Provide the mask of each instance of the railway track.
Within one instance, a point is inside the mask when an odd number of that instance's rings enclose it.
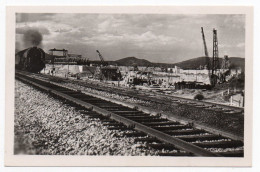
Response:
[[[98,85],[94,83],[84,82],[83,82],[76,80],[71,80],[72,82],[77,84],[78,85],[101,91],[105,91],[114,94],[116,94],[129,97],[157,103],[161,104],[163,101],[163,104],[168,104],[170,105],[174,103],[177,104],[184,104],[188,106],[199,108],[211,111],[216,111],[229,115],[244,115],[244,108],[242,107],[231,106],[223,104],[216,103],[204,101],[199,101],[192,99],[185,98],[177,96],[164,94],[156,91],[156,95],[151,93],[150,91],[147,92],[129,89],[125,88],[113,87],[109,87],[108,85],[104,86],[103,85],[99,83]],[[64,78],[45,75],[40,74],[36,76],[38,77],[40,76],[47,79],[52,80],[58,79],[64,81],[62,82],[67,82]],[[169,99],[165,101],[164,102],[165,98],[165,97]],[[162,98],[158,97],[160,96],[164,97]]]
[[[84,82],[83,84],[81,81],[73,80],[73,82],[79,85],[94,89],[101,91],[106,91],[111,93],[129,97],[139,99],[146,101],[150,101],[161,104],[162,103],[162,99],[165,100],[165,97],[169,98],[167,101],[163,101],[164,104],[173,104],[171,103],[179,104],[183,104],[194,107],[204,109],[211,111],[217,111],[227,115],[231,114],[244,115],[244,108],[215,103],[204,101],[199,101],[191,99],[175,96],[171,95],[167,95],[162,93],[157,92],[156,95],[154,94],[151,95],[151,92],[141,92],[136,90],[119,88],[104,86],[103,87],[100,83],[97,88],[97,85],[93,83]],[[50,76],[42,75],[40,76],[50,79]],[[159,99],[158,95],[164,97]],[[59,78],[62,79],[64,82],[64,78]],[[55,77],[58,78],[60,77]]]
[[[32,77],[21,72],[17,72],[15,76],[17,79],[34,86],[53,95],[69,102],[78,108],[85,111],[88,116],[104,119],[104,123],[109,126],[109,129],[118,130],[127,130],[132,131],[127,135],[144,136],[135,141],[142,141],[146,142],[148,146],[158,149],[176,150],[178,151],[169,152],[165,154],[163,152],[159,155],[172,156],[206,156],[213,157],[217,156],[236,157],[243,157],[244,153],[243,147],[244,143],[238,140],[234,140],[223,136],[214,134],[204,130],[195,127],[189,124],[184,124],[178,121],[171,121],[158,115],[151,115],[143,112],[135,108],[131,108],[121,105],[89,95],[85,94],[78,90],[67,88],[59,84],[42,79],[35,76]]]
[[[117,100],[121,101],[119,104],[125,100],[128,102],[126,106],[131,106],[129,107],[137,106],[144,111],[148,111],[148,113],[160,113],[164,116],[173,120],[181,120],[192,123],[198,127],[214,133],[218,135],[220,134],[227,137],[231,138],[235,140],[239,140],[243,141],[244,133],[243,129],[244,125],[242,121],[244,117],[244,109],[239,107],[229,106],[220,104],[216,104],[209,102],[200,101],[189,99],[181,98],[170,95],[166,95],[149,91],[142,91],[129,89],[124,90],[122,87],[118,87],[114,86],[112,87],[108,85],[104,86],[104,83],[96,82],[98,83],[94,83],[88,81],[76,80],[70,79],[70,80],[59,77],[47,75],[37,74],[29,74],[31,75],[35,75],[44,79],[58,83],[63,83],[63,84],[76,89],[84,90],[88,89],[87,93],[88,92],[95,92],[95,96],[100,95],[102,99],[107,98],[113,102]],[[137,102],[132,105],[130,104],[133,102]],[[154,107],[150,110],[149,107]],[[111,96],[115,98],[110,99]],[[177,108],[172,108],[174,106]]]

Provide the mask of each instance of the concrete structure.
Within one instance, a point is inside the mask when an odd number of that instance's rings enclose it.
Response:
[[[79,76],[81,78],[93,78],[94,76],[95,70],[96,72],[96,67],[90,66],[79,66],[80,71]]]
[[[230,105],[240,107],[244,107],[244,97],[242,93],[237,94],[233,95],[230,97]]]
[[[158,84],[166,87],[174,85],[174,83],[179,82],[181,82],[181,77],[176,75],[152,75],[152,81],[156,81],[154,82]]]
[[[121,75],[121,74],[118,68],[117,67],[113,67],[108,66],[104,67],[97,67],[94,75],[94,78],[100,80],[104,80],[108,81],[106,80],[113,81],[120,81],[122,76]]]

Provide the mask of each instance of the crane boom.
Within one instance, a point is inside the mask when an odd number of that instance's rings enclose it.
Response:
[[[203,39],[204,49],[206,60],[207,67],[208,71],[208,76],[210,81],[210,85],[212,83],[211,79],[211,75],[210,66],[211,68],[210,60],[207,48],[205,37],[203,27],[201,27],[202,39]]]
[[[108,64],[108,62],[105,62],[104,58],[103,57],[99,51],[100,50],[96,50],[96,51],[98,54],[101,61],[101,65],[103,66],[107,66]]]
[[[102,63],[104,63],[105,62],[103,57],[99,51],[100,50],[96,50],[96,52],[97,52]]]
[[[148,69],[149,65],[140,73],[140,75],[138,79],[140,79],[144,72]]]
[[[204,46],[205,56],[208,58],[209,57],[207,47],[205,38],[204,34],[203,27],[201,27],[202,37]]]

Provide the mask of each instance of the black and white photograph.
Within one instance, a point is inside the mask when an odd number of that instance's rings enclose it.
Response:
[[[12,136],[8,150],[11,157],[66,157],[72,157],[93,159],[102,158],[94,164],[108,165],[120,165],[115,159],[120,160],[125,159],[138,160],[137,166],[163,165],[165,160],[165,165],[175,165],[179,158],[184,165],[212,165],[225,164],[238,166],[249,165],[251,157],[251,136],[244,133],[251,132],[251,115],[252,88],[251,81],[247,83],[252,61],[250,27],[252,7],[236,8],[232,14],[232,7],[215,8],[200,13],[196,10],[174,7],[163,11],[164,7],[151,7],[144,10],[130,8],[125,10],[115,7],[115,12],[108,7],[103,11],[99,9],[89,11],[75,8],[71,11],[63,10],[37,10],[26,8],[19,10],[13,7],[10,17],[11,35],[9,42],[13,46],[7,50],[13,63],[10,65],[14,75],[11,81],[13,90],[13,109],[9,111]],[[191,159],[206,158],[209,164],[184,162],[184,158]],[[157,163],[144,163],[148,158]],[[124,165],[136,166],[131,163],[123,162]],[[111,160],[111,164],[101,159]]]

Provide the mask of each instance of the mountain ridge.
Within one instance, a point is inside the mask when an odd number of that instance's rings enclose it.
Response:
[[[109,65],[110,64],[121,66],[136,66],[134,65],[141,66],[152,66],[157,67],[172,68],[176,66],[177,66],[183,69],[197,69],[208,64],[208,59],[205,57],[198,57],[183,61],[175,63],[154,63],[149,61],[145,59],[141,59],[134,57],[128,57],[113,61],[109,61]],[[229,57],[230,63],[233,69],[234,68],[241,68],[243,71],[245,67],[245,59],[240,57]],[[219,58],[219,63],[221,64],[223,59],[224,58]],[[209,59],[212,60],[212,58]]]
[[[204,66],[208,64],[208,61],[206,57],[205,56],[199,57],[194,58],[175,63],[155,63],[145,59],[140,59],[133,56],[129,57],[126,57],[118,60],[112,61],[106,61],[109,65],[126,66],[147,66],[154,67],[169,68],[173,68],[176,66],[177,66],[183,69],[198,69],[202,66]],[[245,59],[240,57],[229,57],[230,63],[233,69],[234,68],[241,68],[244,72],[245,66]],[[99,64],[101,63],[100,60],[94,60],[96,61],[91,61],[91,62]],[[51,55],[50,55],[46,53],[46,59],[51,59]],[[222,62],[223,58],[219,58],[220,65]],[[212,58],[209,59],[212,60]]]

